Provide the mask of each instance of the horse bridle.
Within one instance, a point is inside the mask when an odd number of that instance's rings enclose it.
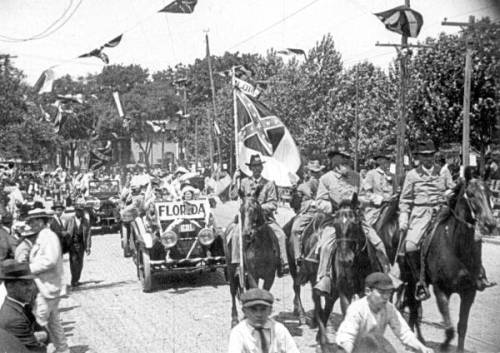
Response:
[[[450,208],[450,210],[455,219],[470,229],[475,229],[475,223],[477,222],[476,213],[477,213],[472,205],[470,198],[467,196],[466,187],[464,184],[463,197],[471,213],[472,221],[474,222],[469,222],[464,219],[464,218],[459,216],[456,212],[455,210]]]
[[[355,256],[362,252],[366,247],[367,245],[367,240],[365,236],[365,242],[363,246],[359,249],[358,243],[358,239],[354,239],[347,237],[343,236],[341,237],[336,237],[336,241],[340,243],[341,242],[345,242],[350,243],[354,242],[356,245],[354,252]],[[357,222],[361,230],[361,224],[360,220],[355,218],[355,222]],[[352,210],[352,211],[355,215],[359,217],[358,212],[360,211],[358,210]]]

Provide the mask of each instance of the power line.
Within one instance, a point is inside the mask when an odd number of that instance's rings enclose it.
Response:
[[[311,6],[320,0],[313,0],[313,1],[300,8],[294,12],[278,21],[270,25],[259,31],[239,42],[230,47],[229,50],[233,49],[249,41],[259,35],[280,24]]]
[[[41,39],[48,37],[54,33],[67,23],[73,16],[81,5],[83,0],[79,0],[78,4],[75,7],[66,19],[59,23],[68,13],[73,5],[73,0],[70,0],[70,4],[64,11],[62,15],[53,22],[46,28],[41,32],[32,36],[25,38],[18,38],[2,35],[0,35],[0,41],[9,42],[11,43],[22,42]]]

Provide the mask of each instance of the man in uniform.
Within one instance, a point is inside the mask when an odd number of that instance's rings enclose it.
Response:
[[[66,230],[71,238],[71,243],[69,247],[69,254],[71,277],[71,283],[72,287],[76,287],[80,285],[79,281],[83,267],[84,254],[90,255],[91,249],[90,225],[84,214],[84,209],[82,204],[75,204],[75,214],[67,221]]]
[[[315,201],[321,173],[324,168],[324,166],[320,164],[318,160],[311,160],[306,167],[309,174],[309,179],[298,186],[297,191],[301,200],[299,212],[296,217],[292,226],[290,238],[294,248],[295,260],[300,262],[304,254],[302,252],[302,236],[305,229],[311,222],[317,210]]]
[[[380,216],[382,202],[390,200],[393,196],[392,177],[389,170],[390,166],[390,151],[382,151],[373,157],[376,163],[376,167],[367,172],[366,176],[363,181],[360,194],[360,198],[365,207],[364,208],[363,215],[367,225],[367,230],[365,230],[376,249],[377,258],[385,273],[389,272],[390,267],[385,248],[381,240],[373,237],[376,232],[373,227]]]
[[[434,164],[436,150],[432,141],[425,141],[418,144],[416,155],[420,163],[418,167],[413,169],[406,175],[400,197],[399,206],[400,213],[399,218],[399,228],[402,233],[406,232],[405,242],[404,242],[406,258],[413,275],[418,282],[420,269],[420,261],[419,246],[423,237],[429,230],[429,228],[437,213],[444,203],[445,185],[444,179],[440,173],[440,168]],[[430,295],[424,283],[418,283],[417,289],[415,294],[418,300],[423,300],[428,299]]]
[[[357,191],[357,185],[359,182],[359,175],[350,169],[348,163],[350,155],[336,147],[327,154],[331,162],[332,170],[322,176],[319,180],[319,184],[316,199],[318,209],[329,214],[335,212],[337,207],[345,200],[351,200],[353,196]],[[332,227],[325,227],[322,233],[318,244],[320,253],[316,289],[329,294],[331,286],[330,268],[332,254],[334,250],[335,240],[335,229]],[[370,227],[366,221],[362,219],[362,227],[365,235],[375,248],[377,255],[377,259],[381,262],[384,272],[388,272],[390,268],[386,253],[385,248],[380,238],[372,227]]]
[[[252,177],[245,178],[241,180],[239,191],[236,187],[240,175],[239,171],[236,171],[233,182],[233,185],[230,191],[230,195],[231,199],[236,199],[239,195],[248,196],[253,195],[259,185],[261,189],[257,199],[272,230],[277,238],[279,246],[281,261],[278,271],[278,276],[282,277],[288,270],[288,263],[286,251],[286,236],[282,229],[278,224],[275,219],[274,213],[277,209],[277,189],[275,183],[267,180],[262,177],[263,163],[259,155],[256,154],[251,156],[250,161],[247,165],[250,169],[252,173]],[[233,232],[232,245],[232,255],[233,263],[239,263],[239,232]]]

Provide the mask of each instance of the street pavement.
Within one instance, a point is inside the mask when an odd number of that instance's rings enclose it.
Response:
[[[123,258],[118,234],[106,234],[93,237],[92,254],[86,258],[82,277],[83,285],[70,293],[61,303],[63,326],[68,337],[72,353],[107,353],[206,352],[226,352],[230,329],[231,297],[222,272],[196,274],[182,277],[161,276],[156,279],[158,283],[153,293],[143,293],[138,280],[134,263],[131,258]],[[466,346],[467,352],[500,352],[500,285],[478,294],[471,311]],[[300,326],[291,313],[293,294],[291,277],[276,280],[272,290],[275,300],[273,315],[287,326],[302,352],[311,353],[316,351],[314,340],[315,331],[306,326]],[[445,336],[435,302],[432,298],[424,303],[423,332],[430,345],[438,351],[438,345]],[[500,280],[500,245],[485,242],[483,249],[484,264],[491,279]],[[235,213],[236,206],[233,202],[218,207],[216,213],[219,226],[226,226]],[[340,308],[337,302],[328,327],[329,337],[333,341],[335,330],[341,322]],[[302,297],[306,310],[310,312],[313,308],[310,288],[303,286]],[[290,209],[280,208],[277,219],[281,224],[292,216]],[[455,326],[458,318],[458,297],[452,299],[451,311]],[[388,329],[387,336],[400,352],[410,352],[400,345]],[[69,266],[65,259],[65,272],[69,275]],[[454,352],[456,338],[452,343]]]

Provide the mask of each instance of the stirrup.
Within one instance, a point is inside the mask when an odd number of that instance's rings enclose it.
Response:
[[[426,286],[425,282],[419,281],[416,283],[415,294],[414,293],[416,301],[424,301],[430,298],[430,293],[427,286]]]

